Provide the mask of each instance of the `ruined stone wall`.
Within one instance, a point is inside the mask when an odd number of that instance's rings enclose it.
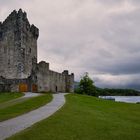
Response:
[[[29,91],[30,89],[30,85],[31,87],[30,80],[31,79],[6,79],[0,76],[0,92],[10,92],[8,91],[14,92],[18,92],[19,90],[19,84],[22,84],[20,83],[24,84],[28,84],[29,86]]]
[[[28,21],[26,13],[24,11],[23,13],[21,9],[18,12],[14,10],[7,18],[3,23],[0,23],[0,76],[2,76],[8,79],[12,79],[16,78],[19,79],[28,78],[31,74],[33,66],[33,64],[37,63],[37,39],[39,34],[39,30],[33,25],[30,25],[30,23]]]
[[[38,86],[38,91],[43,91],[60,92],[73,92],[74,75],[73,74],[71,75],[68,74],[68,70],[67,72],[65,71],[62,73],[55,72],[51,70],[49,70],[49,63],[47,63],[43,61],[38,64],[37,76]]]
[[[73,93],[74,91],[74,74],[73,73],[70,75],[68,75],[68,92]]]
[[[65,75],[65,84],[66,82],[65,89],[66,92],[72,92],[70,93],[74,92],[74,74],[73,73],[69,74],[68,70],[64,70],[62,74]]]
[[[62,73],[58,73],[49,69],[49,63],[47,63],[43,61],[38,64],[37,63],[37,41],[39,34],[39,30],[34,25],[30,25],[29,21],[28,21],[26,13],[24,12],[20,9],[18,12],[14,10],[7,18],[4,22],[0,22],[0,91],[18,91],[22,86],[22,89],[26,91],[26,90],[34,92],[36,92],[38,88],[38,92],[42,91],[63,92],[73,92],[74,75],[73,74],[69,75],[67,70]]]
[[[44,91],[59,92],[65,92],[65,79],[64,75],[61,74],[53,71],[51,70],[49,70],[49,63],[47,63],[43,61],[39,63],[38,66],[37,76],[38,86],[38,91]]]

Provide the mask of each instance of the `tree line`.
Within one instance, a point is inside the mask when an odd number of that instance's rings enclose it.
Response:
[[[75,93],[81,94],[85,94],[93,96],[140,96],[140,92],[136,90],[132,89],[114,89],[104,88],[104,89],[96,87],[94,84],[94,81],[89,77],[88,73],[84,73],[86,74],[81,78],[80,82],[76,88],[75,89]]]

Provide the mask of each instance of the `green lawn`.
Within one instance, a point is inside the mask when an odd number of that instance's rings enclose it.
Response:
[[[7,108],[0,109],[0,121],[3,121],[8,119],[11,118],[15,117],[30,111],[40,107],[41,106],[45,105],[46,104],[52,100],[52,95],[50,94],[45,94],[40,96],[34,97],[29,99],[24,101],[25,102],[18,103],[11,106],[5,107]]]
[[[67,101],[65,105],[57,112],[52,116],[47,119],[40,122],[8,139],[9,140],[140,140],[140,104],[135,104],[119,103],[111,101],[107,101],[92,97],[88,96],[76,95],[72,94],[66,96]]]
[[[19,103],[23,102],[30,99],[31,98],[26,97],[28,98],[18,98],[8,101],[4,102],[0,104],[0,110],[6,108],[10,106],[12,106]]]
[[[3,103],[10,100],[18,98],[24,95],[23,93],[12,93],[8,92],[10,93],[0,93],[0,103]]]

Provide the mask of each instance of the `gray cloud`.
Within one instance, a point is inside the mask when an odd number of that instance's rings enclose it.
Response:
[[[7,0],[4,1],[0,0],[0,20],[4,20],[7,16],[13,9],[17,9],[21,8],[27,12],[28,16],[30,22],[35,24],[40,30],[40,35],[38,43],[38,50],[39,60],[45,60],[51,63],[51,69],[54,69],[60,72],[64,69],[68,69],[76,74],[76,80],[79,80],[80,76],[85,72],[88,71],[92,78],[95,79],[97,85],[103,87],[133,87],[138,88],[140,84],[140,67],[139,63],[140,55],[140,27],[139,29],[140,21],[140,0],[72,0],[53,0],[55,1],[48,0],[44,0],[40,2],[39,0],[26,0],[22,1],[14,0],[9,1]]]

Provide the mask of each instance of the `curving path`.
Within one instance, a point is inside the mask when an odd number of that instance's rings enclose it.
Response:
[[[0,122],[0,140],[4,140],[4,139],[9,137],[16,133],[29,127],[37,122],[38,122],[44,119],[49,117],[50,116],[58,110],[64,105],[65,101],[64,95],[66,95],[66,93],[61,93],[57,94],[53,94],[53,100],[49,103],[46,105],[35,110],[28,113],[12,119],[10,119],[6,121]]]
[[[39,93],[35,93],[29,92],[24,92],[24,96],[20,97],[23,98],[28,98],[35,97],[43,94]]]

